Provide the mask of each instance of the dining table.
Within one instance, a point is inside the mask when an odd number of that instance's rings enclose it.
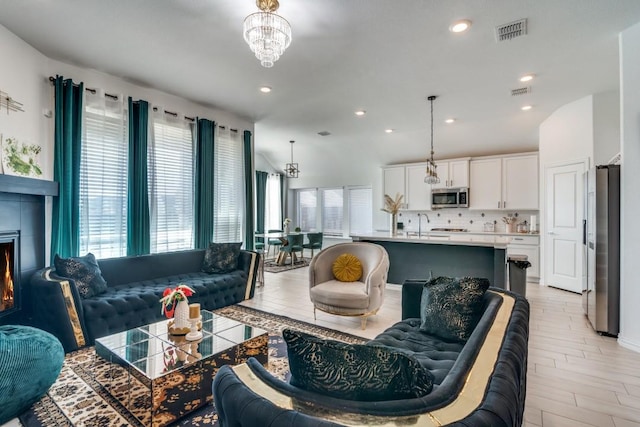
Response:
[[[265,239],[273,238],[277,238],[281,240],[282,246],[279,252],[275,259],[276,264],[281,265],[285,265],[286,258],[287,252],[283,251],[282,247],[288,245],[287,235],[301,235],[305,236],[308,232],[292,232],[288,233],[280,232],[268,232],[266,233],[254,233],[254,237],[259,238],[267,238]],[[293,263],[297,262],[297,258],[296,253],[292,252]]]

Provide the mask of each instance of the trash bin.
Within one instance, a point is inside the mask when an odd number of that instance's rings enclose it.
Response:
[[[509,276],[509,290],[519,294],[524,297],[526,297],[526,269],[532,265],[528,260],[527,255],[517,255],[513,254],[508,256]]]

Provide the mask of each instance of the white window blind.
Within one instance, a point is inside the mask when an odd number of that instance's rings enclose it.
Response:
[[[127,116],[122,97],[114,99],[99,92],[94,93],[86,92],[83,120],[83,135],[80,172],[80,254],[91,252],[98,258],[118,257],[126,255],[126,243],[127,221],[126,217],[127,199],[127,171],[128,143]]]
[[[298,190],[298,213],[299,227],[304,231],[316,230],[317,228],[316,218],[317,214],[317,191],[314,189],[308,189],[306,190]]]
[[[273,173],[268,175],[267,180],[265,203],[265,230],[274,230],[283,229],[282,207],[281,192],[281,185],[282,175]]]
[[[175,251],[193,248],[193,197],[194,152],[192,131],[189,123],[185,121],[183,117],[174,117],[166,115],[160,107],[158,111],[151,114],[152,120],[152,137],[149,142],[148,165],[148,185],[149,189],[151,249],[151,253]]]
[[[348,188],[349,210],[349,233],[371,233],[373,228],[372,223],[372,192],[371,188]]]
[[[337,189],[324,189],[320,190],[322,197],[321,215],[322,219],[322,230],[325,235],[342,235],[343,225],[343,188]]]
[[[215,134],[214,187],[214,241],[218,243],[243,241],[244,223],[244,194],[244,169],[243,146],[239,133],[217,125]]]

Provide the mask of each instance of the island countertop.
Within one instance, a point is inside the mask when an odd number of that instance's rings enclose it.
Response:
[[[388,232],[378,232],[355,234],[349,236],[355,241],[378,241],[444,245],[473,246],[489,247],[497,249],[505,249],[512,239],[512,236],[502,236],[495,233],[488,233],[484,234],[464,232],[445,232],[427,231],[422,233],[420,237],[404,233],[393,236]]]
[[[481,277],[488,278],[493,286],[505,288],[506,284],[507,246],[511,240],[511,236],[481,235],[474,235],[464,232],[457,233],[429,231],[422,233],[421,237],[403,234],[391,236],[389,232],[380,232],[352,234],[351,238],[355,241],[371,242],[384,246],[389,256],[390,264],[388,276],[388,283],[401,284],[406,280],[413,279],[427,280],[431,277],[443,276],[458,277]]]

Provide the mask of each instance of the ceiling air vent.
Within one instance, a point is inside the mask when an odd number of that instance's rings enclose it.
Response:
[[[516,21],[496,27],[496,41],[498,42],[510,40],[527,34],[527,19],[524,19]]]
[[[523,95],[531,93],[531,87],[529,86],[527,87],[525,87],[514,89],[511,90],[511,96],[516,96]]]
[[[317,135],[323,136],[327,136],[331,134],[329,131],[321,131],[317,133],[319,134]]]

